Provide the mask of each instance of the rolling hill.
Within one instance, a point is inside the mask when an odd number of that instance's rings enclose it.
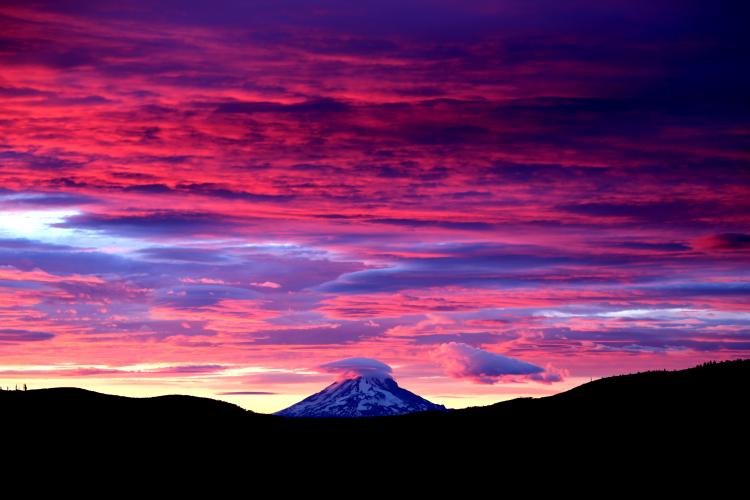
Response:
[[[314,454],[358,454],[367,449],[370,457],[402,454],[433,457],[456,453],[471,456],[479,449],[523,460],[538,460],[541,449],[574,454],[584,450],[607,457],[616,452],[630,456],[655,448],[673,457],[699,449],[745,444],[750,372],[750,359],[706,364],[680,371],[655,371],[603,378],[550,397],[517,399],[488,406],[448,411],[430,411],[397,416],[350,418],[292,418],[254,413],[223,401],[186,396],[168,396],[149,398],[127,398],[71,388],[0,392],[0,423],[4,429],[14,429],[13,438],[43,446],[68,447],[95,453],[115,448],[129,454],[148,449],[195,450],[207,453],[229,449],[248,450],[278,459],[294,454],[289,450],[316,450]]]

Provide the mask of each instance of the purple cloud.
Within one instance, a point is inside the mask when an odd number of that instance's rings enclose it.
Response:
[[[7,343],[19,343],[41,341],[52,339],[54,335],[50,333],[15,329],[0,329],[0,342]]]
[[[528,376],[534,380],[541,381],[556,381],[561,379],[557,377],[548,378],[543,376],[545,369],[540,367],[517,359],[494,353],[462,343],[454,342],[449,342],[440,345],[432,354],[434,360],[438,362],[447,374],[456,378],[465,378],[480,383],[493,384],[499,381],[504,377],[510,375]]]
[[[73,229],[85,229],[105,232],[110,234],[137,237],[172,235],[223,234],[237,230],[241,225],[240,221],[231,216],[202,212],[159,211],[146,214],[130,215],[104,215],[89,213],[67,217],[64,222],[56,223],[53,227]]]
[[[741,250],[750,249],[750,234],[738,233],[724,233],[720,234],[712,235],[706,237],[700,238],[694,242],[696,249],[719,250]]]

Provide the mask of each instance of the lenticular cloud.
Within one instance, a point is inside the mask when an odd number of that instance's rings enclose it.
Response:
[[[447,374],[456,378],[467,378],[479,383],[493,384],[505,376],[514,375],[525,376],[533,380],[544,382],[550,382],[560,380],[557,376],[549,379],[545,375],[545,369],[540,367],[520,360],[483,350],[463,343],[449,342],[440,345],[433,353],[433,357],[442,367]]]
[[[391,377],[392,368],[386,364],[374,359],[366,358],[348,358],[319,365],[318,369],[325,372],[339,374],[340,378],[344,379],[349,378],[355,378],[361,376],[387,378]]]

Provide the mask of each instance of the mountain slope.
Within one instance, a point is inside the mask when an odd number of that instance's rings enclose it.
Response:
[[[610,418],[620,418],[626,414],[672,414],[682,411],[689,411],[694,414],[733,407],[744,402],[750,380],[750,360],[735,360],[737,361],[712,362],[681,370],[669,371],[665,370],[644,372],[606,377],[589,382],[564,392],[538,399],[526,398],[493,404],[488,406],[464,409],[459,412],[475,415],[481,414],[496,415],[522,408],[542,413],[553,411],[561,415],[599,415],[610,414]]]
[[[746,474],[743,458],[748,446],[747,413],[750,360],[714,364],[673,372],[652,372],[601,379],[549,398],[521,398],[489,406],[457,410],[420,412],[397,416],[366,418],[288,418],[253,413],[224,402],[184,396],[148,398],[126,398],[70,388],[22,391],[0,391],[0,423],[4,455],[34,471],[40,481],[48,477],[39,473],[41,463],[76,467],[76,479],[93,464],[115,471],[117,463],[129,483],[148,470],[160,475],[175,464],[185,485],[194,486],[192,475],[216,465],[218,479],[235,474],[244,481],[248,471],[265,481],[279,471],[287,483],[301,471],[309,471],[311,480],[329,487],[331,477],[350,477],[360,481],[364,470],[382,479],[384,471],[411,480],[415,470],[429,470],[427,478],[442,487],[454,480],[463,489],[472,480],[499,476],[536,491],[540,481],[558,488],[567,484],[579,492],[581,483],[604,477],[619,488],[624,483],[651,488],[655,478],[672,484],[684,481],[692,488],[696,478],[706,477],[711,467],[718,472],[711,488],[735,479],[740,485]],[[482,494],[488,484],[484,480],[477,483]],[[462,470],[467,480],[456,480]],[[314,483],[301,481],[306,489]]]
[[[496,454],[512,453],[512,457],[538,461],[540,450],[553,450],[556,455],[565,450],[588,450],[600,457],[620,453],[641,454],[658,446],[661,453],[676,454],[696,447],[743,446],[747,441],[746,428],[750,359],[702,365],[688,370],[650,372],[599,379],[555,396],[540,398],[521,398],[488,406],[446,411],[425,411],[396,416],[367,418],[287,418],[253,413],[224,402],[185,396],[146,398],[125,398],[76,389],[31,390],[27,392],[0,391],[0,426],[7,430],[4,440],[22,437],[27,448],[31,439],[47,449],[51,443],[95,453],[114,448],[129,450],[171,446],[189,453],[196,447],[216,453],[245,448],[283,457],[291,450],[325,450],[346,449],[352,454],[403,449],[404,445],[422,458],[433,452],[444,455],[446,449],[459,454],[473,453],[482,447]]]
[[[366,417],[396,415],[433,410],[445,410],[445,406],[435,404],[413,393],[398,386],[393,378],[379,376],[361,376],[335,382],[321,391],[306,398],[300,402],[275,414],[286,417],[312,417],[316,418],[337,417]]]

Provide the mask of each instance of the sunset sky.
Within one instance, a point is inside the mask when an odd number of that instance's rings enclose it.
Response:
[[[276,411],[329,384],[336,376],[324,367],[348,357],[372,358],[388,365],[401,386],[453,408],[559,392],[601,376],[653,369],[688,367],[704,361],[750,357],[750,49],[747,2],[709,1],[410,0],[12,1],[0,0],[0,386],[74,386],[123,395],[189,394],[220,398],[260,412]]]

